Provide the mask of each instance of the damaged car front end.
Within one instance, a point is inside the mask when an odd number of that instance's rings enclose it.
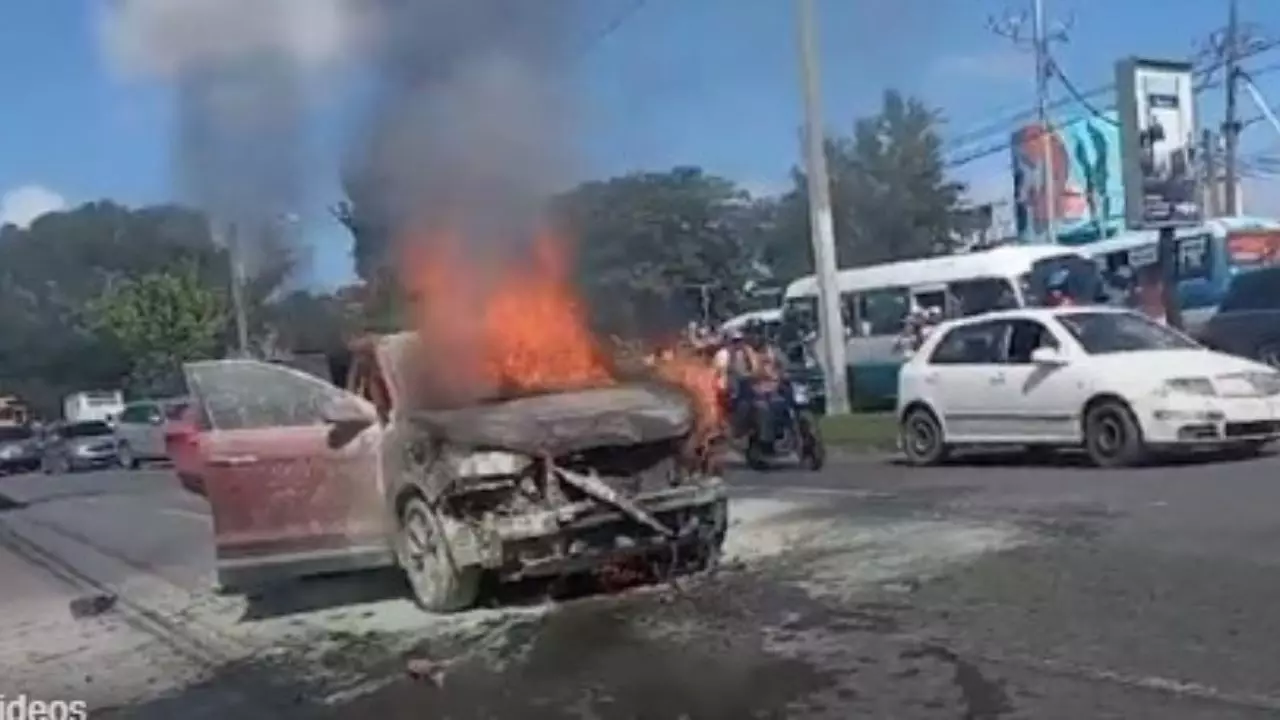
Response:
[[[685,449],[694,424],[690,402],[677,390],[656,384],[637,384],[534,396],[454,411],[418,413],[411,418],[410,462],[397,506],[402,532],[397,552],[421,603],[428,608],[471,604],[469,575],[490,572],[507,581],[591,572],[631,558],[649,557],[675,570],[702,568],[717,557],[727,529],[727,495],[722,478],[705,473]],[[445,532],[447,553],[430,545],[430,532]],[[437,581],[445,571],[452,571],[457,580],[442,588]],[[426,510],[433,518],[416,517]],[[445,597],[451,588],[458,598]]]

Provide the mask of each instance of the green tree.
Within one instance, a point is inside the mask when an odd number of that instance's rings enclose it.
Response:
[[[920,101],[891,90],[885,93],[879,114],[855,121],[851,136],[829,138],[826,146],[839,265],[846,267],[922,257],[949,251],[965,186],[947,178],[938,131],[939,114]],[[778,267],[812,269],[808,241],[807,176],[797,169],[793,174],[795,189],[783,199],[778,232],[766,254]]]
[[[700,313],[702,299],[708,300],[713,316],[731,315],[741,305],[743,286],[760,275],[755,239],[764,229],[748,194],[728,179],[708,174],[695,167],[678,167],[666,172],[637,173],[583,184],[558,200],[558,206],[578,243],[579,278],[600,327],[609,331],[630,335],[668,332]]]
[[[151,273],[114,283],[86,307],[87,326],[101,338],[119,348],[130,360],[129,389],[144,395],[166,394],[181,391],[180,368],[183,362],[213,357],[219,352],[228,317],[224,294],[204,283],[196,266],[189,264],[177,269]]]

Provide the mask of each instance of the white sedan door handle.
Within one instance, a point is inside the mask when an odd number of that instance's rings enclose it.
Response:
[[[259,459],[255,456],[249,455],[240,455],[236,456],[220,456],[214,457],[209,460],[210,465],[218,467],[236,467],[250,465],[257,463]]]
[[[1006,380],[1005,375],[1001,373],[995,375],[990,378],[990,384],[995,385],[1001,385],[1005,384]]]

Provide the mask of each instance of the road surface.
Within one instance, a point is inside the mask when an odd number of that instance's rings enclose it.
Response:
[[[314,582],[256,604],[210,594],[209,524],[201,501],[184,493],[164,470],[0,479],[0,577],[4,577],[0,639],[0,692],[91,701],[97,717],[140,718],[202,717],[463,718],[495,717],[702,718],[785,717],[850,718],[1102,718],[1217,719],[1280,717],[1280,661],[1273,647],[1280,619],[1273,606],[1280,595],[1280,457],[1247,461],[1179,464],[1129,471],[991,462],[917,471],[874,459],[837,462],[824,472],[735,473],[729,558],[718,573],[663,586],[554,603],[535,597],[513,597],[496,607],[442,619],[423,616],[402,598],[394,575]],[[72,599],[111,593],[119,599],[103,613],[75,619],[67,608]]]

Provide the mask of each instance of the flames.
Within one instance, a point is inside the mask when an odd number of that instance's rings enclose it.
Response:
[[[608,353],[589,328],[585,310],[569,276],[568,242],[546,231],[537,237],[527,258],[488,260],[465,252],[464,239],[449,232],[405,243],[404,281],[412,302],[413,321],[432,365],[427,370],[436,396],[454,404],[493,398],[607,386],[618,382]],[[715,374],[707,362],[691,354],[675,353],[658,360],[654,368],[657,375],[686,389],[694,400],[699,438],[715,435],[722,420]]]

